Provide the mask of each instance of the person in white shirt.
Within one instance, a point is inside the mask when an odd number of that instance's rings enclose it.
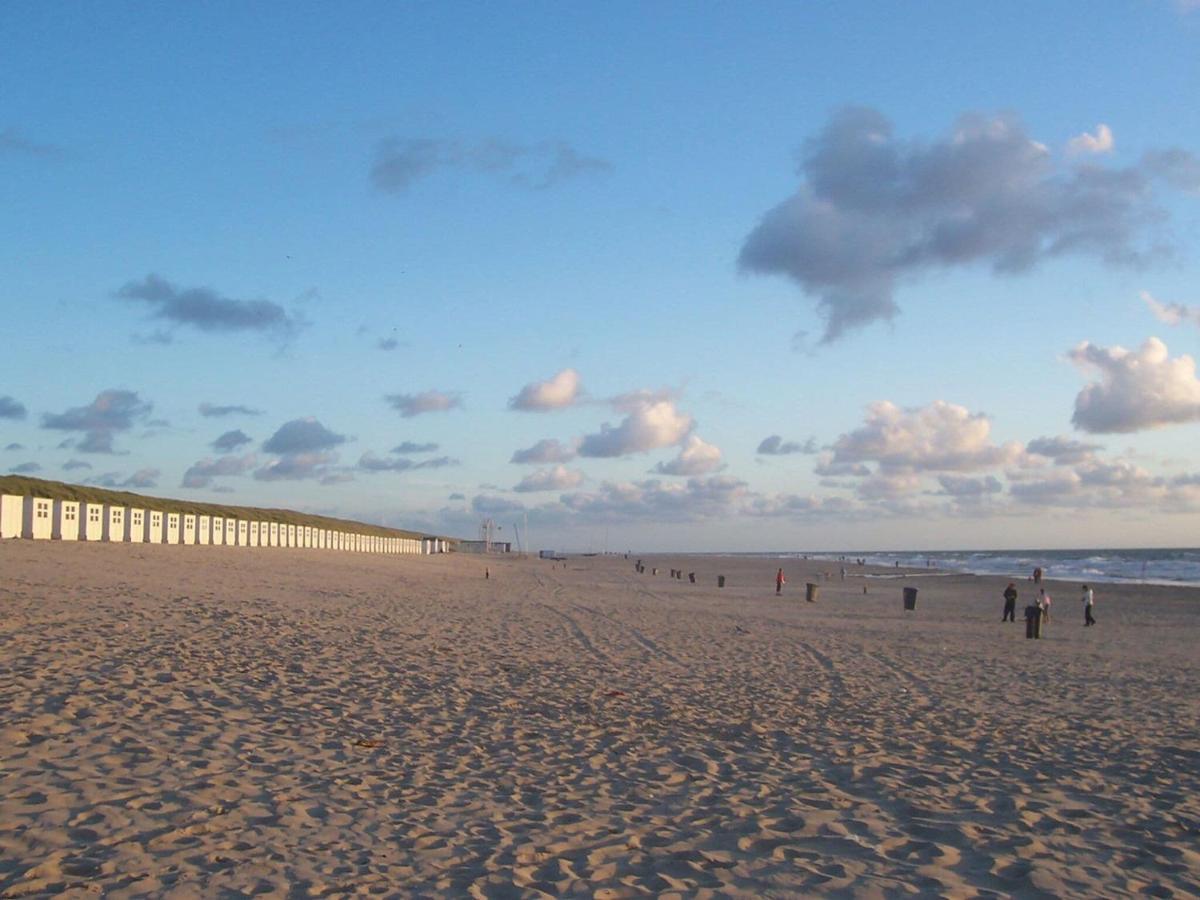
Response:
[[[1085,627],[1096,624],[1093,614],[1094,598],[1094,594],[1091,588],[1086,584],[1082,586],[1082,595],[1081,599],[1084,605],[1085,619]]]
[[[1037,604],[1041,612],[1043,623],[1049,623],[1050,619],[1050,615],[1051,599],[1044,589],[1039,589],[1039,595],[1037,600]]]

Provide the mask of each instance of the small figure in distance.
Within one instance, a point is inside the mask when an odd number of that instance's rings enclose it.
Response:
[[[485,568],[485,580],[490,580],[490,568],[486,567]]]
[[[1082,587],[1082,595],[1081,599],[1084,605],[1085,619],[1084,623],[1085,627],[1097,624],[1092,612],[1094,604],[1094,591],[1085,583]]]
[[[783,569],[779,567],[776,577],[776,594],[781,595],[783,586],[786,582],[784,575]]]
[[[1050,623],[1050,613],[1051,599],[1044,589],[1039,589],[1038,605],[1042,612],[1042,619],[1043,623]]]
[[[1018,598],[1018,592],[1015,586],[1011,581],[1003,593],[1004,601],[1005,599],[1002,622],[1007,621],[1015,623],[1015,605]]]
[[[1035,567],[1032,574],[1032,578],[1035,584],[1040,585],[1042,578],[1043,572],[1041,567]]]

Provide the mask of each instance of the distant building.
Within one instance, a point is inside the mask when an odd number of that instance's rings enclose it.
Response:
[[[488,553],[488,542],[481,540],[460,540],[457,545],[459,552],[481,554]],[[494,540],[490,542],[490,552],[498,554],[512,552],[512,546],[511,542],[496,541]]]

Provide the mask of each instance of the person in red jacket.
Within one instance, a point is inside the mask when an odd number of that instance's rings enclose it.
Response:
[[[782,586],[786,583],[782,567],[779,568],[776,577],[776,594],[779,595],[782,593]]]

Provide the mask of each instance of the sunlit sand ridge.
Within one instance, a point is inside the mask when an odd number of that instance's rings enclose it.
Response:
[[[635,574],[632,559],[585,558],[562,564],[456,556],[404,559],[282,551],[231,553],[220,548],[6,543],[0,546],[0,896],[102,890],[107,896],[388,893],[637,896],[985,894],[1106,896],[1195,892],[1200,877],[1200,727],[1196,689],[1200,597],[1186,589],[1104,586],[1097,591],[1097,628],[1083,629],[1077,585],[1051,585],[1055,616],[1043,641],[1024,640],[1023,625],[1001,624],[1001,579],[918,579],[918,610],[902,612],[899,582],[838,577],[836,564],[790,564],[784,599],[775,599],[772,561],[658,558],[659,576]],[[804,581],[832,569],[816,604],[802,602]],[[666,578],[678,566],[697,573],[697,584]]]

